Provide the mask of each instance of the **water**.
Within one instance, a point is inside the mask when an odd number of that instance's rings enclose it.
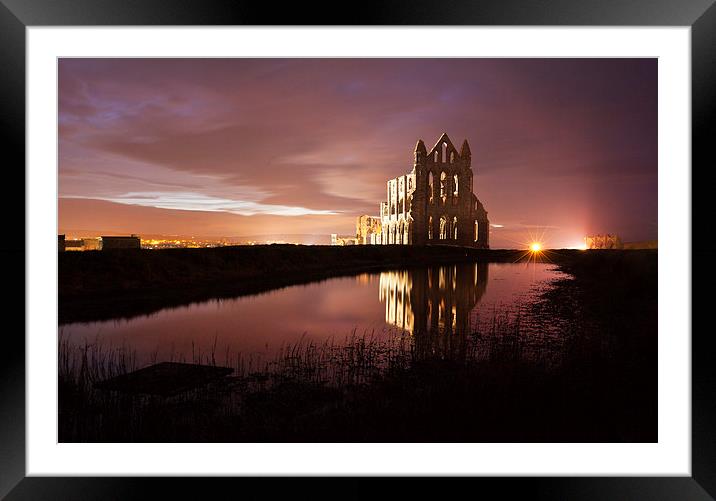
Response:
[[[213,350],[218,364],[224,362],[227,351],[233,356],[238,353],[245,357],[268,358],[282,347],[299,341],[320,343],[332,340],[339,344],[354,332],[359,335],[388,336],[397,331],[416,336],[424,332],[443,334],[472,332],[482,325],[493,321],[495,314],[516,315],[520,308],[534,300],[549,282],[563,275],[552,265],[540,263],[468,263],[454,265],[363,274],[351,277],[343,277],[231,299],[217,300],[161,310],[151,315],[119,320],[67,324],[60,327],[61,338],[73,344],[100,342],[108,346],[126,346],[135,351],[140,365],[156,360],[195,360],[200,354],[203,359]]]

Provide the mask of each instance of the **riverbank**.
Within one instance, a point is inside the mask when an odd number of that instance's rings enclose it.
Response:
[[[525,255],[524,251],[470,249],[447,246],[416,247],[408,246],[346,246],[259,245],[213,248],[187,249],[63,252],[58,255],[58,285],[59,323],[124,318],[150,313],[169,306],[178,306],[211,299],[233,297],[345,275],[399,268],[471,261],[492,262],[515,262]],[[573,251],[559,251],[559,260]]]
[[[416,247],[408,246],[346,246],[259,245],[215,248],[187,249],[64,252],[58,254],[58,319],[60,324],[131,317],[154,312],[166,307],[179,306],[213,299],[235,297],[345,275],[460,262],[514,262],[526,259],[536,259],[561,264],[610,251],[555,250],[533,256],[518,250],[482,250],[443,246]],[[633,255],[653,251],[621,251]]]
[[[498,313],[488,329],[449,339],[435,332],[428,341],[435,349],[415,350],[415,337],[398,335],[389,341],[356,337],[342,345],[299,345],[288,347],[275,360],[262,367],[247,368],[241,358],[232,363],[235,374],[221,382],[171,398],[131,395],[95,389],[94,382],[134,370],[130,346],[107,352],[101,345],[60,346],[60,441],[275,442],[370,441],[449,442],[653,442],[657,440],[657,257],[656,251],[608,252],[561,253],[559,267],[572,275],[549,288],[515,320]],[[211,352],[186,361],[222,365],[232,360]],[[545,335],[524,329],[528,317],[542,319]]]

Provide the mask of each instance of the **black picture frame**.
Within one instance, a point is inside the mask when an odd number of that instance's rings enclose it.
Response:
[[[252,479],[229,479],[25,477],[25,315],[25,269],[33,263],[26,261],[24,199],[25,131],[25,29],[32,26],[135,25],[510,25],[691,26],[692,118],[692,166],[691,175],[693,188],[709,189],[704,172],[716,163],[716,151],[711,143],[716,120],[716,6],[712,0],[455,0],[442,2],[425,0],[363,1],[356,5],[339,2],[294,2],[278,6],[270,3],[229,0],[0,0],[0,122],[2,126],[3,163],[7,190],[2,199],[6,236],[0,244],[6,284],[5,316],[20,323],[5,322],[4,345],[0,352],[0,496],[9,499],[130,499],[154,496],[155,489],[161,489],[161,498],[213,497],[220,488],[236,489],[236,481],[242,485],[235,495],[271,497],[277,493],[276,483]],[[716,499],[716,372],[713,361],[714,347],[710,330],[692,322],[692,477],[596,478],[472,478],[469,488],[481,493],[496,492],[533,499]],[[707,231],[711,207],[692,193],[692,267],[697,263],[705,264],[692,279],[692,320],[703,318],[708,308],[709,293],[695,294],[699,285],[706,291],[714,275],[705,260],[716,256],[716,233]],[[327,479],[321,479],[321,492],[342,497],[373,495],[372,479],[351,478],[342,487],[331,487]],[[401,496],[446,494],[440,487],[428,487],[418,479],[401,486]],[[313,481],[292,481],[294,494],[319,496]]]

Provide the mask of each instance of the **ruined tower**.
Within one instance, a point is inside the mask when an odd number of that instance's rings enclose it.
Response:
[[[381,202],[382,244],[449,245],[489,248],[489,222],[485,209],[473,192],[473,172],[471,166],[471,153],[468,141],[464,141],[459,152],[444,132],[432,149],[428,150],[421,139],[417,143],[414,152],[414,165],[411,172],[387,182],[387,202]]]

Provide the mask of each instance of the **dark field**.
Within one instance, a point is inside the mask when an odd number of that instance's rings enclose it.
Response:
[[[104,441],[233,442],[237,441],[326,442],[656,442],[657,436],[657,251],[551,251],[545,256],[574,278],[561,280],[524,311],[522,318],[510,319],[497,312],[490,328],[455,337],[426,333],[380,341],[357,336],[345,346],[301,344],[286,348],[281,355],[261,368],[248,368],[243,358],[227,353],[190,354],[185,361],[234,367],[234,375],[175,396],[140,395],[94,388],[96,382],[137,369],[129,347],[105,351],[101,345],[73,346],[60,342],[59,435],[60,442]],[[452,248],[368,247],[317,247],[269,246],[261,247],[116,253],[81,253],[60,255],[60,316],[66,305],[95,305],[92,315],[100,316],[110,298],[126,294],[165,302],[198,300],[216,282],[221,293],[239,290],[243,293],[346,273],[410,264],[430,264],[460,260],[516,260],[519,254],[511,251],[468,251]],[[521,326],[526,317],[540,321],[550,335],[528,337]],[[166,293],[162,290],[190,288],[195,292]]]

